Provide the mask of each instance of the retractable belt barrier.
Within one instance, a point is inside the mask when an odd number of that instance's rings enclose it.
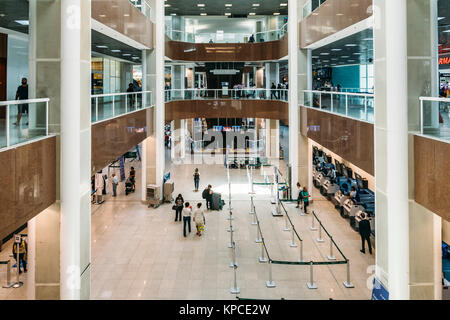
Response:
[[[229,192],[229,217],[227,218],[229,221],[229,229],[226,231],[230,232],[230,242],[228,246],[231,250],[231,261],[229,267],[233,269],[233,285],[230,289],[230,294],[240,294],[240,289],[237,285],[237,272],[238,264],[236,260],[236,243],[234,240],[233,234],[235,230],[233,228],[233,220],[234,220],[232,211],[231,198],[231,182],[229,168],[229,164],[227,164],[227,173]]]

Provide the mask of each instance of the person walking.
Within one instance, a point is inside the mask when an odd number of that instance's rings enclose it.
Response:
[[[135,179],[136,173],[134,167],[131,167],[130,174],[130,178],[133,184],[133,193],[135,190]]]
[[[303,200],[303,205],[304,213],[307,214],[307,208],[309,204],[309,198],[311,197],[308,192],[306,187],[304,187],[302,193],[301,191],[301,196]]]
[[[206,223],[205,218],[204,211],[201,209],[202,203],[198,203],[197,206],[197,207],[194,212],[194,216],[193,218],[196,225],[197,233],[198,236],[201,236],[203,231],[204,231],[204,227]]]
[[[175,206],[174,204],[175,210],[175,222],[178,221],[178,217],[179,219],[180,223],[182,219],[181,218],[183,208],[184,200],[181,194],[179,194],[175,200]]]
[[[116,197],[117,195],[117,187],[119,183],[118,177],[117,177],[114,172],[112,175],[112,183],[113,193],[113,197]]]
[[[196,168],[193,175],[194,179],[194,182],[195,192],[198,192],[199,186],[200,177],[199,170],[200,169]]]
[[[15,100],[27,100],[28,98],[28,89],[27,78],[22,78],[21,84],[18,88],[16,93]],[[18,126],[20,123],[22,117],[22,113],[30,114],[29,113],[29,111],[28,104],[20,104],[22,105],[18,105],[18,109],[17,120],[14,124]],[[25,124],[28,125],[28,122]]]
[[[129,106],[132,107],[134,107],[135,95],[133,94],[135,91],[133,83],[130,83],[128,88],[126,92],[128,93]]]
[[[361,237],[362,245],[362,249],[359,251],[365,254],[365,241],[367,241],[369,250],[369,253],[372,254],[371,240],[370,239],[371,229],[369,220],[366,219],[366,217],[365,213],[361,213],[360,216],[361,220],[359,222],[359,232]]]
[[[276,100],[277,99],[276,88],[275,84],[272,81],[271,89],[271,93],[270,97],[272,97],[269,99],[273,100]],[[275,99],[272,98],[274,97]]]
[[[185,238],[186,236],[186,225],[188,225],[189,233],[191,233],[191,221],[192,209],[190,206],[189,202],[187,202],[186,201],[185,206],[182,211],[183,221],[183,234]]]
[[[23,267],[25,274],[27,271],[27,244],[24,238],[22,236],[20,244],[14,243],[12,249],[12,253],[16,262],[16,264],[20,274],[22,273],[21,269],[21,265]],[[17,261],[17,250],[19,254],[19,261]]]
[[[298,195],[297,198],[297,204],[296,208],[299,208],[302,200],[301,194],[302,190],[301,186],[299,182],[297,182]]]
[[[208,185],[206,189],[205,188],[202,194],[202,198],[206,200],[206,202],[207,210],[211,210],[212,200],[212,195],[213,191],[212,190],[212,186],[210,185]]]

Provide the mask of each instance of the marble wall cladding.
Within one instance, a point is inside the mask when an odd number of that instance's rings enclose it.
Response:
[[[150,49],[154,49],[154,37],[153,33],[154,27],[152,22],[142,13],[127,0],[92,0],[92,18],[97,21],[134,40],[142,44]]]
[[[327,0],[326,4],[322,5],[311,14],[299,23],[299,44],[300,48],[304,48],[310,45],[357,23],[371,16],[372,16],[372,0]]]
[[[91,151],[92,155],[91,162],[91,172],[93,173],[104,168],[109,164],[114,161],[147,138],[148,135],[154,131],[153,118],[153,108],[143,110],[92,125],[92,140]]]
[[[37,215],[56,201],[56,136],[45,139],[12,149],[0,152],[0,166],[2,169],[0,172],[0,240]]]
[[[205,62],[218,61],[222,62],[235,61],[261,61],[278,60],[288,55],[288,35],[277,41],[272,41],[257,43],[216,43],[212,44],[179,42],[180,41],[172,41],[166,36],[165,55],[172,60],[189,61],[201,61]]]
[[[371,175],[374,175],[374,129],[373,124],[352,119],[332,114],[303,107],[301,107],[300,113],[302,117],[300,125],[300,132],[307,135],[307,137],[318,143]]]
[[[414,161],[415,165],[414,176],[415,201],[424,207],[450,222],[450,160],[450,144],[448,143],[419,136],[414,136]]]
[[[280,101],[264,100],[233,100],[190,100],[174,101],[166,103],[165,112],[166,123],[174,120],[196,118],[259,118],[279,120],[287,125],[289,122],[288,103]]]

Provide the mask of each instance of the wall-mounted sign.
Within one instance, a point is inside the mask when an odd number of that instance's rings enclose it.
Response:
[[[450,57],[441,57],[443,58],[439,58],[439,65],[446,65],[450,64]]]

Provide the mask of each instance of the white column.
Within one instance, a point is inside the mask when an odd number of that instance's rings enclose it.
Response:
[[[407,85],[408,81],[407,72],[407,19],[406,0],[389,1],[379,0],[374,0],[374,12],[375,20],[381,22],[374,27],[375,67],[376,86],[375,97],[375,182],[377,217],[376,221],[377,275],[381,282],[388,287],[390,300],[409,299],[409,223],[408,200],[408,122]]]
[[[84,299],[89,298],[90,282],[90,191],[91,157],[90,88],[90,38],[91,30],[90,26],[91,6],[90,1],[82,0],[66,0],[61,2],[61,106],[61,141],[61,244],[61,299]]]
[[[298,155],[299,113],[298,92],[298,53],[299,49],[298,45],[298,24],[299,20],[298,13],[298,0],[289,0],[288,3],[289,8],[288,11],[289,16],[288,27],[289,45],[288,43],[289,57],[289,163],[291,167],[292,185],[295,186],[298,181],[298,168],[299,164]]]

